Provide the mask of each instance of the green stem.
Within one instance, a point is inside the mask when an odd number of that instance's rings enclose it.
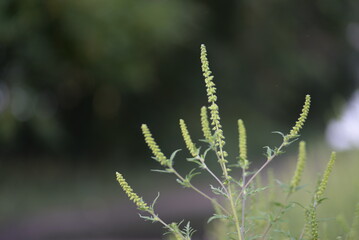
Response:
[[[199,160],[202,162],[203,166],[204,169],[209,172],[212,177],[213,175],[213,177],[220,185],[227,195],[228,198],[228,193],[227,189],[222,182],[223,181],[220,181],[218,177],[209,169],[202,159]]]
[[[243,235],[243,231],[241,229],[239,221],[237,214],[237,210],[235,206],[235,204],[233,200],[233,196],[231,188],[229,182],[228,187],[229,199],[231,207],[233,213],[233,217],[235,222],[236,230],[238,235],[238,239],[241,240],[245,238],[241,235]]]
[[[191,188],[198,193],[215,204],[221,209],[224,213],[229,214],[227,210],[220,204],[214,199],[210,197],[206,194],[200,190],[190,183],[188,183]],[[171,171],[183,182],[186,180],[172,167],[170,167]]]
[[[236,201],[237,202],[244,193],[244,192],[249,185],[262,170],[278,155],[283,147],[287,145],[287,143],[288,142],[284,141],[283,142],[277,150],[272,156],[268,157],[266,161],[252,176],[243,187],[239,194],[238,195]]]
[[[246,192],[244,192],[242,196],[242,224],[241,229],[245,229],[245,215],[246,199]],[[243,184],[245,184],[246,178],[246,172],[244,166],[242,169],[242,174]]]
[[[190,240],[190,239],[184,236],[183,235],[180,231],[177,230],[172,228],[171,226],[166,223],[160,218],[155,214],[153,209],[147,211],[147,212],[152,215],[152,216],[155,220],[159,222],[166,228],[174,234],[177,240]]]
[[[228,182],[228,189],[227,187],[228,198],[230,202],[232,212],[235,223],[237,235],[238,235],[238,240],[242,240],[243,239],[242,235],[243,235],[242,231],[240,227],[239,219],[237,213],[236,205],[234,201],[233,200],[233,196],[231,188],[231,184],[229,180],[229,177],[226,165],[225,166],[225,161],[222,147],[220,146],[219,145],[220,154],[221,152],[220,157],[216,150],[216,154],[218,158],[222,168],[224,177]]]
[[[281,207],[280,211],[277,213],[273,221],[268,223],[268,224],[263,234],[262,233],[262,237],[261,239],[265,240],[267,235],[270,231],[271,228],[274,224],[275,223],[279,220],[281,215],[283,215],[284,207]],[[285,200],[284,205],[287,205],[288,200],[291,194],[289,193],[288,193]]]

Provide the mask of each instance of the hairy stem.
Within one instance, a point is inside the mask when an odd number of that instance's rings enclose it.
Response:
[[[235,206],[235,202],[233,200],[233,196],[231,188],[229,183],[228,185],[229,199],[233,215],[233,216],[235,223],[237,233],[238,237],[239,240],[240,240],[244,239],[243,235],[244,229],[241,229],[239,219],[237,215],[237,210]]]
[[[219,203],[214,199],[210,197],[206,194],[190,183],[188,183],[190,187],[191,188],[198,193],[215,204],[225,213],[228,214],[228,211]],[[171,166],[171,171],[182,181],[184,182],[186,180],[172,167]]]
[[[241,208],[242,214],[242,224],[241,229],[244,230],[245,228],[245,215],[246,199],[246,192],[244,192],[242,196],[242,210]],[[245,168],[242,168],[242,173],[243,185],[245,185],[246,177],[246,173]]]
[[[219,180],[219,179],[207,166],[202,159],[200,159],[203,165],[203,168],[207,171],[208,171],[211,176],[213,176],[213,177],[220,185],[223,189],[227,195],[227,198],[229,194],[226,187],[224,186],[223,182]]]
[[[262,170],[280,153],[282,148],[288,143],[284,141],[283,142],[277,150],[272,156],[268,157],[266,161],[252,176],[245,184],[238,195],[236,201],[237,202],[244,193],[246,189],[249,185]]]
[[[220,145],[219,148],[221,154],[219,155],[217,151],[216,152],[217,157],[221,160],[220,162],[222,167],[225,180],[228,181],[228,189],[227,187],[228,199],[229,199],[232,212],[235,224],[238,240],[242,240],[243,239],[243,235],[244,229],[241,229],[239,219],[237,213],[236,205],[236,201],[234,201],[234,198],[231,187],[231,182],[229,181],[229,177],[226,165],[225,166],[225,161],[222,148]],[[223,163],[223,167],[222,165]]]
[[[270,231],[272,227],[274,224],[275,223],[279,220],[281,216],[284,212],[282,211],[284,211],[284,207],[282,206],[279,211],[275,216],[273,221],[271,222],[269,221],[267,226],[262,235],[261,239],[264,240],[266,239],[266,237]],[[292,193],[288,193],[285,200],[284,205],[287,205],[288,200],[291,194]]]
[[[181,232],[175,229],[166,223],[154,213],[153,209],[146,211],[152,216],[154,220],[159,222],[160,223],[167,229],[174,234],[177,240],[191,240],[183,235]]]

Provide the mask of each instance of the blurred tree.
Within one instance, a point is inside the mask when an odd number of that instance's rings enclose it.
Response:
[[[110,119],[113,123],[118,121],[120,113],[124,114],[122,104],[126,95],[137,94],[151,88],[157,80],[156,65],[160,56],[169,52],[171,48],[188,40],[193,30],[192,23],[196,17],[197,8],[195,4],[189,1],[172,1],[158,0],[154,1],[108,0],[99,2],[92,0],[69,1],[55,0],[44,1],[38,0],[5,0],[0,2],[0,79],[2,83],[0,93],[7,97],[2,99],[0,130],[1,147],[8,149],[16,145],[16,151],[21,151],[21,142],[26,139],[22,150],[53,148],[68,149],[73,143],[77,149],[83,146],[89,147],[88,143],[95,140],[97,145],[101,145],[96,139]],[[115,131],[114,135],[120,133]]]
[[[140,132],[134,130],[133,124],[147,119],[151,122],[155,117],[163,136],[171,134],[179,115],[185,112],[188,118],[198,116],[198,109],[204,102],[199,64],[199,45],[203,42],[208,45],[210,59],[220,90],[219,95],[225,97],[221,107],[224,116],[230,116],[228,121],[240,115],[249,123],[247,132],[259,132],[274,130],[271,121],[286,123],[294,121],[306,93],[312,94],[314,104],[312,117],[318,119],[316,127],[324,124],[324,118],[318,118],[328,111],[328,104],[335,95],[349,95],[354,81],[348,70],[348,61],[350,53],[345,32],[350,21],[357,21],[358,11],[355,1],[317,0],[313,1],[253,0],[230,0],[225,3],[219,1],[161,0],[107,0],[103,1],[87,0],[1,0],[0,8],[0,148],[9,152],[56,150],[94,153],[116,148],[121,144],[123,149],[131,150],[141,137]],[[235,132],[234,123],[233,128],[228,132]]]

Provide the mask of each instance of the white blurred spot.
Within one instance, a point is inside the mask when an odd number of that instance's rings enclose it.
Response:
[[[342,114],[339,119],[330,121],[327,127],[326,134],[326,138],[328,142],[331,146],[337,150],[347,150],[355,148],[359,148],[359,90],[357,90],[347,104],[344,109]]]

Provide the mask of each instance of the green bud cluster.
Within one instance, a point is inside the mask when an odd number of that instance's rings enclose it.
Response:
[[[124,178],[121,173],[116,172],[116,178],[125,193],[126,193],[130,200],[134,202],[139,209],[146,211],[150,209],[146,203],[135,193],[134,194],[133,190],[128,184]]]
[[[306,162],[306,143],[303,141],[302,140],[299,144],[299,150],[297,164],[295,172],[293,177],[291,181],[290,188],[290,193],[293,193],[299,185],[301,178]]]
[[[327,186],[328,182],[329,176],[333,168],[336,158],[336,153],[334,152],[332,152],[330,159],[325,170],[322,178],[317,189],[315,196],[315,200],[318,201],[321,199]]]
[[[299,133],[303,126],[308,116],[310,107],[311,99],[310,95],[306,95],[305,102],[302,109],[300,116],[296,122],[295,126],[291,129],[290,133],[286,136],[285,135],[285,140],[288,141],[293,138],[296,138],[299,134]]]
[[[199,150],[197,149],[190,136],[186,125],[183,119],[180,119],[179,123],[183,138],[185,142],[187,148],[193,157],[199,156],[198,155]]]
[[[204,105],[201,109],[201,114],[200,112],[201,120],[202,131],[205,139],[212,145],[214,144],[209,122],[208,120],[207,109]]]
[[[239,119],[238,122],[239,141],[239,165],[244,169],[248,169],[249,165],[249,162],[247,158],[247,141],[246,130],[242,119]]]
[[[318,226],[318,222],[317,218],[316,209],[313,207],[312,207],[306,211],[306,235],[308,238],[309,239],[314,240],[318,240],[319,238]]]
[[[357,203],[356,208],[352,225],[350,229],[350,231],[348,235],[348,240],[355,240],[359,238],[359,203]]]
[[[152,152],[156,160],[163,166],[167,166],[169,165],[169,161],[161,151],[159,147],[152,136],[152,135],[147,125],[146,124],[142,124],[141,128],[145,139],[145,141]]]
[[[201,45],[201,55],[200,60],[201,58],[203,76],[205,77],[205,81],[209,105],[208,109],[210,110],[211,118],[210,116],[212,128],[214,132],[215,140],[215,145],[220,149],[217,153],[219,157],[222,168],[226,175],[227,168],[223,165],[228,161],[224,159],[229,155],[224,151],[222,149],[225,144],[222,126],[220,122],[219,109],[218,105],[216,104],[217,98],[216,93],[216,89],[215,85],[213,81],[214,76],[211,76],[212,72],[210,71],[206,48],[204,44]]]

